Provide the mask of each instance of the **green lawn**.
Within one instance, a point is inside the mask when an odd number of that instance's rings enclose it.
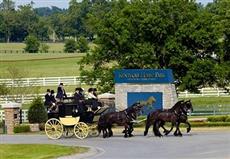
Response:
[[[26,45],[23,43],[0,43],[0,50],[22,50],[24,49]],[[49,50],[62,51],[64,50],[64,43],[45,43],[49,46]]]
[[[26,45],[23,43],[0,43],[0,50],[11,50],[15,51],[17,50],[21,51],[19,50],[24,50],[24,49]],[[49,51],[52,51],[50,52],[54,51],[63,52],[64,48],[64,45],[66,44],[62,43],[46,43],[49,47]],[[92,48],[96,47],[95,46],[95,44],[91,43],[89,43],[89,47]]]
[[[46,54],[0,54],[0,78],[9,78],[10,76],[11,75],[7,71],[9,67],[14,67],[20,70],[22,74],[25,74],[25,77],[42,77],[63,76],[74,76],[79,75],[79,65],[78,63],[80,60],[84,55],[85,54],[56,54],[48,53]],[[14,60],[12,61],[7,61],[9,60]]]
[[[89,148],[77,147],[70,147],[57,145],[37,144],[18,144],[14,145],[10,144],[0,144],[0,158],[3,159],[49,159],[58,158],[56,157],[67,155],[79,153],[83,153],[89,150],[87,149]]]
[[[230,107],[230,97],[197,97],[195,98],[190,98],[194,107],[197,108],[212,108],[213,106],[218,107],[226,107],[226,106]],[[189,100],[187,99],[185,98],[185,100]]]

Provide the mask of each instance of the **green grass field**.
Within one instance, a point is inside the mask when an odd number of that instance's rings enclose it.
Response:
[[[46,54],[0,54],[0,78],[9,78],[10,76],[8,69],[10,67],[14,67],[18,69],[23,73],[21,74],[25,74],[25,77],[37,77],[68,76],[75,76],[79,75],[79,65],[78,63],[80,60],[84,55],[85,54],[56,54],[48,53]]]
[[[212,108],[213,106],[218,107],[228,107],[226,106],[230,107],[230,97],[197,97],[195,98],[190,98],[192,102],[193,106],[195,106],[195,108]],[[189,100],[187,99],[185,98],[185,100]]]
[[[22,50],[24,49],[26,45],[23,43],[0,43],[0,50]],[[64,47],[64,43],[45,43],[49,46],[49,50],[59,51],[63,51]]]
[[[78,147],[70,147],[57,145],[39,144],[0,144],[0,158],[3,159],[51,159],[56,158],[62,156],[80,153],[84,153],[84,152],[88,151],[88,148]]]

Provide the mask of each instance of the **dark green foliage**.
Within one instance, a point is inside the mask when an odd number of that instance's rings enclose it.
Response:
[[[120,0],[122,1],[112,1],[108,3],[96,3],[94,4],[87,20],[90,29],[98,36],[95,42],[98,44],[92,54],[88,54],[82,61],[82,74],[92,75],[91,79],[97,79],[101,77],[110,77],[111,71],[118,68],[127,69],[162,69],[169,68],[173,69],[175,78],[180,82],[178,86],[182,90],[186,89],[193,92],[197,92],[200,87],[207,86],[213,86],[214,83],[224,87],[229,83],[230,78],[229,74],[230,70],[223,67],[227,66],[226,62],[227,49],[223,50],[223,44],[229,46],[229,38],[226,25],[229,21],[226,15],[228,3],[223,0],[217,1],[209,6],[205,7],[197,4],[193,1],[176,0],[174,1],[169,0],[161,1],[131,1],[131,2]],[[112,90],[113,84],[113,78],[107,78],[108,81],[104,80],[98,84],[102,87],[110,85]],[[219,23],[219,19],[224,19],[225,23]],[[89,70],[89,65],[94,65]],[[221,70],[225,70],[223,74]],[[226,39],[222,40],[224,36]]]
[[[88,51],[89,50],[88,43],[87,39],[83,37],[80,37],[77,42],[77,49],[82,53],[84,53]]]
[[[230,126],[230,122],[191,122],[191,126],[194,127],[215,127],[228,126],[229,127]],[[184,126],[184,124],[180,125],[183,126]]]
[[[39,52],[44,53],[48,53],[49,49],[49,45],[45,44],[47,43],[42,43],[40,46]]]
[[[225,116],[227,115],[223,116],[212,116],[208,117],[208,121],[211,122],[225,122],[228,117],[229,119],[230,116]]]
[[[230,122],[230,116],[228,116],[225,120],[225,122]]]
[[[42,101],[42,99],[40,97],[36,97],[32,102],[28,112],[28,117],[29,123],[44,123],[46,122],[48,117],[47,118],[47,113]]]
[[[40,43],[36,37],[31,35],[30,35],[26,37],[25,44],[26,44],[25,51],[29,53],[38,53],[39,49]]]
[[[18,125],[14,127],[14,133],[19,133],[30,132],[30,126],[28,125]]]
[[[3,128],[3,123],[4,122],[0,121],[0,128]]]
[[[64,52],[68,53],[72,53],[76,52],[77,48],[76,43],[74,39],[70,39],[66,40],[64,47]]]

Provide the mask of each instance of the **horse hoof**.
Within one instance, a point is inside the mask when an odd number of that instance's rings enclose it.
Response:
[[[129,135],[124,135],[125,138],[129,137],[127,136]]]
[[[146,130],[144,133],[144,136],[148,135],[147,134]]]
[[[189,133],[191,129],[187,128],[187,133]]]
[[[133,137],[134,135],[133,134],[129,134],[129,137]]]

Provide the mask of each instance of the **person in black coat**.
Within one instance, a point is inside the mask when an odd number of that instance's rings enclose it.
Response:
[[[55,93],[54,90],[51,90],[51,96],[50,94],[51,101],[52,103],[56,103],[56,101],[54,93]]]
[[[47,111],[51,105],[52,107],[51,94],[50,89],[47,89],[47,91],[45,95],[45,99],[44,106],[46,107]]]
[[[57,98],[57,102],[62,102],[64,97],[66,98],[67,97],[64,87],[63,83],[60,83],[60,84],[57,89],[57,93],[56,98]]]
[[[74,103],[78,106],[76,108],[79,112],[80,114],[86,111],[87,111],[87,107],[85,105],[85,99],[83,94],[82,93],[83,89],[81,88],[76,88],[75,90],[74,99]]]

